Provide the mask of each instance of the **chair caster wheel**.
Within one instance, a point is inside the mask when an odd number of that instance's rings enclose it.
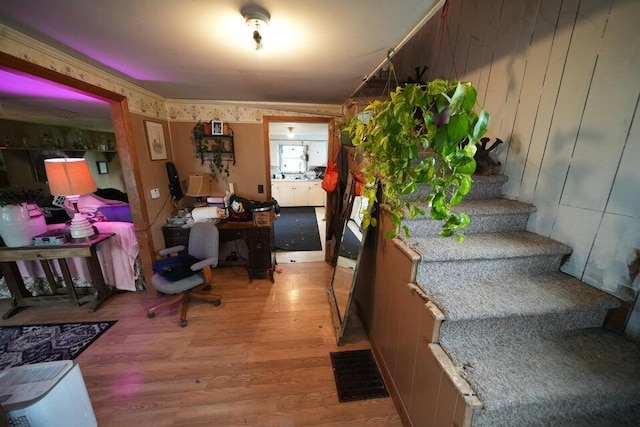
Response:
[[[153,318],[155,317],[155,313],[151,312],[148,313],[148,318]]]
[[[181,327],[186,327],[188,322],[187,321],[186,319],[181,319],[180,323]]]
[[[216,306],[220,306],[221,304],[221,300],[215,300],[214,302],[213,300],[213,305]]]

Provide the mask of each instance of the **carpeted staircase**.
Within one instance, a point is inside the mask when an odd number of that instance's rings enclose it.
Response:
[[[525,231],[528,217],[535,208],[530,205],[500,198],[504,176],[475,176],[473,190],[458,209],[471,215],[472,223],[466,233],[466,241],[461,244],[452,239],[433,238],[439,233],[440,224],[423,218],[405,221],[412,235],[404,242],[421,256],[416,273],[416,283],[445,315],[435,345],[440,346],[450,358],[460,375],[467,380],[484,406],[474,411],[472,421],[473,426],[640,426],[640,346],[602,328],[607,311],[620,305],[616,298],[560,272],[561,263],[571,252],[571,248],[556,241]]]

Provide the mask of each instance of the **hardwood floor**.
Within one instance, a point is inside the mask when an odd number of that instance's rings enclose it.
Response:
[[[145,309],[157,301],[148,297],[146,292],[116,294],[94,313],[88,313],[85,306],[77,308],[64,305],[29,308],[6,320],[0,320],[1,325],[118,319],[117,323],[77,358],[99,423],[101,427],[129,425],[152,426],[400,426],[401,422],[391,398],[338,403],[329,352],[369,348],[369,343],[354,313],[347,334],[347,344],[336,347],[326,290],[331,270],[325,262],[280,265],[283,271],[275,275],[275,285],[267,279],[258,279],[249,284],[244,270],[239,268],[217,268],[213,292],[222,294],[222,305],[218,307],[199,301],[192,301],[188,315],[189,325],[185,328],[179,327],[179,311],[177,306],[161,311],[152,319],[147,318]],[[5,312],[9,306],[7,300],[0,300],[0,311]]]

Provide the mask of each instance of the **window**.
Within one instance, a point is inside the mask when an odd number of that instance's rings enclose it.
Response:
[[[284,173],[302,173],[306,171],[304,146],[300,145],[280,145],[280,170]]]

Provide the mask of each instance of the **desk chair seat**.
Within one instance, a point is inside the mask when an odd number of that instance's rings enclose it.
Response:
[[[195,262],[187,268],[183,267],[186,271],[186,277],[175,280],[175,276],[169,278],[159,268],[152,278],[152,283],[155,289],[164,294],[173,295],[147,311],[148,317],[153,319],[156,311],[179,302],[182,302],[180,319],[182,328],[187,326],[187,313],[190,299],[192,298],[210,301],[216,306],[221,305],[221,295],[207,293],[211,288],[213,276],[212,269],[216,267],[218,262],[219,242],[219,232],[216,226],[210,222],[195,222],[192,227],[189,238],[187,252]],[[178,259],[177,254],[185,249],[183,245],[169,248],[159,251],[160,256],[174,257]]]

